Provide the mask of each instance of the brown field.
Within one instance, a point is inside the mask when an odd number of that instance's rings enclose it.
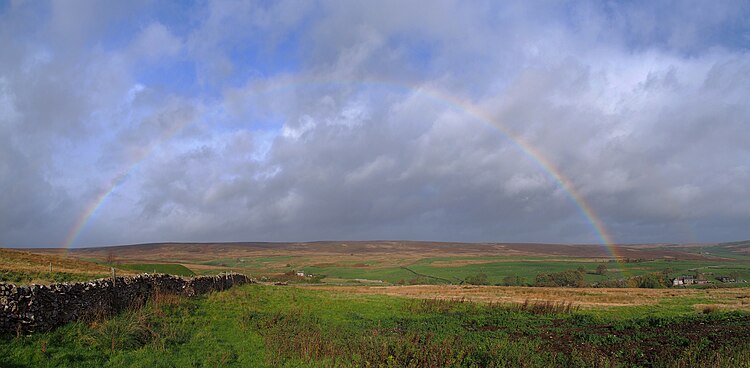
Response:
[[[320,242],[289,243],[162,243],[74,249],[67,251],[57,248],[28,249],[28,251],[47,254],[66,254],[71,257],[104,259],[110,257],[127,262],[152,262],[161,260],[179,263],[193,263],[220,259],[277,256],[302,256],[319,258],[313,263],[335,263],[343,261],[359,261],[365,256],[369,259],[400,263],[426,257],[471,257],[475,256],[528,257],[569,257],[599,259],[611,257],[609,250],[600,245],[543,244],[527,243],[465,243],[443,242],[393,241],[322,241]],[[684,252],[678,249],[663,249],[663,245],[617,245],[616,253],[628,258],[701,260],[722,259],[716,256]]]
[[[425,299],[464,299],[469,301],[487,303],[509,303],[542,302],[571,303],[576,306],[592,308],[626,306],[652,305],[674,298],[694,299],[700,301],[693,304],[693,308],[700,309],[709,305],[716,306],[720,309],[726,309],[750,311],[750,289],[642,289],[620,288],[555,288],[533,287],[474,286],[424,285],[414,285],[410,286],[298,286],[345,293],[366,294],[377,294]]]
[[[111,270],[107,267],[94,263],[80,260],[73,258],[68,258],[55,255],[40,254],[23,251],[0,248],[0,271],[21,272],[37,273],[40,272],[48,272],[51,262],[53,272],[59,272],[89,275],[99,275],[106,274]]]

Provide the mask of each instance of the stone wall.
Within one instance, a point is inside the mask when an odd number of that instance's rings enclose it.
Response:
[[[186,278],[161,274],[152,275],[144,274],[133,277],[121,277],[95,280],[87,282],[21,286],[0,283],[0,335],[17,334],[40,331],[46,331],[73,321],[85,321],[108,316],[128,308],[138,308],[144,305],[146,301],[156,293],[163,293],[193,296],[227,289],[235,285],[254,282],[248,277],[241,274],[224,274],[216,276],[202,276]]]

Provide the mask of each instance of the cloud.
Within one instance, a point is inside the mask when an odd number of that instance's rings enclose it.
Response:
[[[750,147],[750,56],[747,52],[748,7],[741,2],[720,4],[571,4],[422,2],[220,2],[164,8],[159,3],[102,9],[96,4],[76,3],[64,9],[55,4],[33,3],[9,6],[0,16],[0,71],[0,189],[0,245],[59,245],[89,207],[100,204],[76,239],[75,246],[154,241],[369,239],[423,239],[469,241],[601,242],[580,206],[591,206],[618,242],[716,241],[747,238]],[[558,175],[587,203],[581,203],[558,182]],[[118,12],[131,15],[126,21],[115,21]]]
[[[140,33],[133,42],[131,46],[133,54],[137,57],[142,57],[150,61],[155,61],[162,57],[169,57],[177,55],[182,50],[182,41],[171,33],[165,26],[160,23],[156,22],[149,25],[144,29]]]

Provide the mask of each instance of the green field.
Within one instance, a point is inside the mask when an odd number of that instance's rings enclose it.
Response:
[[[392,367],[470,366],[529,367],[617,367],[621,366],[694,367],[698,366],[737,367],[750,365],[750,314],[741,312],[697,311],[690,307],[695,299],[674,297],[652,306],[578,310],[565,304],[493,305],[430,299],[420,300],[378,295],[365,295],[297,288],[247,285],[193,299],[163,298],[141,310],[126,312],[108,320],[71,324],[51,332],[0,340],[0,367],[195,367],[233,366],[242,367],[325,367],[329,366]]]
[[[715,275],[727,275],[732,272],[737,272],[741,278],[750,279],[750,263],[746,262],[729,261],[725,262],[674,260],[676,261],[658,260],[630,263],[588,262],[581,262],[574,259],[564,260],[521,260],[515,261],[504,260],[500,262],[477,264],[455,267],[436,267],[432,265],[436,261],[449,261],[458,259],[432,258],[434,259],[424,259],[409,267],[417,272],[444,278],[463,279],[471,275],[479,273],[487,273],[490,283],[501,283],[505,276],[517,276],[527,280],[532,281],[537,274],[570,270],[575,270],[582,266],[585,270],[584,276],[587,282],[599,282],[605,280],[629,277],[668,270],[671,276],[688,275],[697,272],[711,273]],[[596,275],[596,267],[603,264],[609,268],[605,275]],[[484,258],[477,257],[471,259],[480,260]]]
[[[121,264],[117,266],[119,268],[136,271],[140,271],[148,273],[160,273],[176,275],[181,276],[192,276],[196,274],[193,271],[186,267],[180,264],[172,264],[168,263],[160,264],[157,263],[153,264]]]
[[[381,281],[388,284],[409,283],[444,284],[450,283],[459,284],[471,276],[482,273],[488,276],[487,280],[489,284],[498,285],[503,284],[506,277],[518,278],[521,284],[533,284],[535,278],[538,274],[582,269],[584,280],[590,284],[654,273],[665,273],[671,277],[701,273],[714,284],[719,284],[714,278],[732,274],[741,279],[750,280],[750,262],[739,259],[713,260],[666,260],[662,259],[625,263],[617,263],[587,259],[539,257],[436,257],[424,258],[413,261],[396,261],[387,263],[374,259],[363,259],[359,261],[340,261],[323,267],[315,260],[310,260],[304,257],[285,256],[217,260],[205,264],[226,265],[234,270],[252,275],[270,275],[297,270],[316,275],[324,275],[323,283],[343,283],[358,280]],[[603,274],[596,274],[596,268],[604,264],[608,270]],[[739,283],[734,286],[750,286],[750,283]]]

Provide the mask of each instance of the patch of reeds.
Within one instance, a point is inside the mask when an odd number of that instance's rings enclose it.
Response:
[[[437,298],[416,300],[408,305],[409,310],[411,313],[426,314],[445,314],[454,311],[458,308],[467,304],[469,302],[463,297],[461,298],[445,299]]]
[[[716,305],[707,305],[702,308],[702,313],[705,314],[710,314],[715,312],[719,310],[719,307]]]
[[[569,301],[568,302],[562,301],[557,302],[555,301],[533,301],[526,299],[523,303],[505,304],[490,304],[490,308],[500,308],[508,310],[524,312],[538,315],[555,314],[569,314],[580,310],[580,306],[576,305]]]
[[[181,307],[185,300],[184,296],[177,295],[170,293],[155,292],[149,301],[136,300],[122,313],[115,315],[111,309],[102,307],[94,310],[87,319],[90,329],[88,333],[80,337],[82,342],[99,349],[107,350],[111,353],[123,350],[133,350],[148,345],[164,350],[170,342],[178,341],[185,332],[179,330],[179,326],[166,319],[172,309]]]

